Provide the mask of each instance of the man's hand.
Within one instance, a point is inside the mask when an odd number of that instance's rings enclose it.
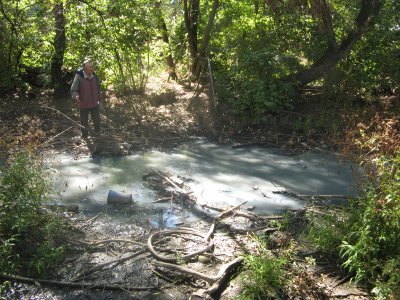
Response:
[[[79,95],[75,97],[76,104],[79,105],[80,101],[80,99]]]

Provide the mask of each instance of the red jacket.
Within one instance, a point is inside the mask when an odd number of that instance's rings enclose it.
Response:
[[[79,94],[79,107],[82,109],[93,108],[100,104],[101,98],[100,82],[97,76],[93,74],[90,78],[84,76],[83,72],[82,70],[77,72],[72,85],[71,90],[72,96],[75,97]]]

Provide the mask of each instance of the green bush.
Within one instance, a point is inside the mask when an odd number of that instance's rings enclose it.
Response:
[[[400,163],[400,153],[389,158],[382,156],[374,160],[375,178],[365,186],[361,196],[350,201],[349,207],[343,208],[341,212],[334,211],[316,216],[311,218],[311,227],[309,236],[314,244],[320,249],[332,257],[338,258],[354,277],[355,281],[364,283],[372,292],[377,299],[399,299],[400,295],[400,200],[400,171],[398,167]]]
[[[285,283],[285,272],[283,267],[288,263],[285,257],[275,257],[267,248],[266,243],[258,239],[257,241],[259,253],[256,255],[247,255],[244,260],[243,271],[241,277],[244,287],[239,299],[263,299],[266,297],[274,297],[281,294]]]
[[[400,171],[397,166],[400,164],[400,153],[394,157],[390,158],[381,157],[375,161],[377,175],[375,184],[367,186],[364,193],[360,199],[351,205],[353,213],[348,232],[341,246],[341,256],[345,261],[343,265],[351,271],[355,273],[355,279],[367,282],[373,289],[379,297],[400,297],[400,293],[399,289],[400,283],[400,259]]]
[[[45,274],[49,267],[53,265],[63,257],[63,247],[57,244],[56,238],[62,228],[61,221],[54,216],[47,213],[42,209],[43,203],[49,200],[48,194],[49,190],[49,177],[44,168],[43,161],[29,152],[21,152],[11,159],[9,165],[4,170],[0,179],[0,237],[1,241],[0,250],[0,269],[5,273],[18,272],[25,270],[29,273]]]

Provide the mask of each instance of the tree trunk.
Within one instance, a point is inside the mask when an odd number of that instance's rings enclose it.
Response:
[[[199,52],[195,62],[194,74],[197,80],[199,79],[201,70],[205,62],[206,55],[206,51],[208,46],[211,34],[211,31],[216,14],[216,13],[218,6],[218,0],[214,0],[212,9],[210,13],[208,22],[203,37]]]
[[[185,24],[188,35],[188,39],[190,55],[192,60],[192,65],[191,70],[193,74],[195,71],[196,65],[195,61],[197,57],[198,53],[198,28],[200,8],[200,0],[188,0],[184,0],[184,16]]]
[[[55,19],[55,36],[53,44],[54,46],[54,53],[52,58],[51,67],[51,75],[52,83],[54,87],[54,96],[57,97],[64,95],[68,90],[65,83],[63,79],[63,74],[62,70],[64,55],[66,48],[65,22],[64,8],[63,1],[57,1],[54,3],[54,7],[53,11]]]
[[[320,7],[322,19],[323,20],[324,30],[326,34],[328,41],[328,49],[333,49],[337,50],[338,47],[332,23],[332,17],[330,13],[328,4],[327,4],[326,0],[319,0],[320,2]]]
[[[339,61],[348,55],[355,44],[359,40],[361,36],[372,22],[373,18],[378,14],[383,4],[383,0],[361,0],[361,8],[357,17],[354,23],[353,29],[348,32],[345,38],[341,41],[339,45],[336,45],[336,41],[333,35],[332,25],[330,19],[327,15],[327,7],[326,2],[323,0],[323,19],[325,28],[328,29],[327,38],[328,36],[328,46],[325,52],[310,68],[289,76],[284,80],[295,82],[296,87],[302,87],[320,78],[333,69]]]
[[[5,70],[3,72],[7,77],[12,78],[13,74],[17,72],[20,58],[22,56],[23,50],[18,48],[19,33],[17,30],[17,23],[20,11],[16,11],[14,17],[9,16],[2,0],[0,0],[0,12],[3,17],[5,22],[9,24],[11,32],[9,36],[9,40],[8,49],[6,49],[6,45],[2,45],[3,49],[5,58],[1,70]],[[7,37],[7,32],[3,32],[4,36]],[[4,27],[3,31],[7,30]]]
[[[173,80],[177,80],[177,77],[175,64],[172,56],[171,49],[169,41],[168,30],[164,19],[162,15],[161,4],[160,0],[155,3],[157,17],[158,19],[160,29],[162,34],[162,41],[168,45],[168,52],[165,56],[166,62],[169,69],[169,78],[172,78]]]

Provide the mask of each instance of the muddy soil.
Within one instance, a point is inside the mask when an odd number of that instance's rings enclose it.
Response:
[[[195,97],[196,88],[159,79],[150,82],[146,96],[133,95],[118,97],[109,92],[105,104],[105,112],[101,115],[102,131],[100,135],[91,134],[86,140],[80,137],[78,109],[67,99],[54,99],[44,91],[34,91],[26,95],[11,95],[1,99],[0,138],[0,160],[4,161],[13,149],[27,145],[35,147],[39,151],[54,151],[74,154],[77,159],[84,156],[128,155],[149,149],[169,149],[191,141],[193,137],[204,136],[215,141],[237,147],[252,145],[267,146],[273,145],[299,151],[313,147],[333,147],[325,135],[314,132],[301,135],[294,135],[291,127],[281,131],[277,128],[239,128],[228,117],[222,120],[216,117],[214,102],[207,95],[207,89]],[[123,225],[103,213],[95,217],[83,218],[77,213],[63,213],[73,224],[68,241],[68,254],[64,262],[48,278],[51,282],[42,282],[27,283],[20,280],[12,280],[9,287],[2,291],[2,297],[10,299],[232,299],[238,296],[243,288],[239,279],[235,276],[241,268],[238,263],[227,276],[232,281],[220,282],[217,290],[210,290],[215,282],[204,280],[200,276],[165,267],[148,249],[149,237],[160,230],[144,219]],[[205,207],[202,219],[179,232],[158,236],[153,241],[154,250],[163,257],[174,258],[176,265],[212,277],[237,258],[249,254],[256,254],[258,250],[253,235],[265,238],[277,231],[275,220],[252,218],[233,214],[223,218],[214,229],[214,234],[210,241],[206,239],[214,220]],[[291,244],[296,245],[299,256],[295,258],[299,272],[293,275],[293,282],[287,292],[290,299],[368,299],[367,295],[355,287],[350,286],[346,277],[321,258],[314,264],[307,263],[306,257],[319,257],[296,237],[297,231],[278,234],[275,252]],[[213,247],[186,260],[185,256],[207,246],[212,241]],[[80,284],[63,287],[59,282]],[[117,209],[136,209],[134,205]],[[296,229],[306,224],[293,223]],[[236,224],[248,224],[245,229]],[[178,208],[186,209],[182,203]],[[285,121],[288,128],[291,121]],[[295,215],[294,220],[302,220]]]

